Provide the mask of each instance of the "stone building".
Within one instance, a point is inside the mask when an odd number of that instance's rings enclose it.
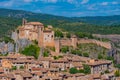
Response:
[[[27,39],[33,41],[34,40],[38,41],[39,46],[45,47],[48,46],[54,46],[54,31],[51,30],[52,27],[47,26],[49,27],[47,28],[45,28],[43,24],[39,22],[28,22],[24,19],[23,18],[23,22],[22,26],[18,27],[18,33],[19,39]]]

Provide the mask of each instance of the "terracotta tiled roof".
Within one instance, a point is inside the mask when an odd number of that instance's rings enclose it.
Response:
[[[24,72],[19,74],[23,77],[32,77],[32,75],[28,72]]]
[[[87,64],[91,66],[99,65],[104,64],[108,64],[112,63],[112,61],[106,60],[97,60],[96,62],[96,60],[93,62],[88,62]]]
[[[38,22],[29,22],[25,24],[37,25],[44,25],[42,23]]]
[[[83,67],[83,65],[81,63],[75,62],[70,63],[75,67]]]
[[[0,68],[0,72],[4,72],[4,70],[1,66]]]
[[[31,73],[39,76],[44,75],[40,72],[33,72]]]
[[[49,61],[54,60],[50,57],[42,57],[38,60],[43,61]]]
[[[33,67],[32,70],[33,71],[37,71],[46,72],[49,71],[45,68],[37,68]]]

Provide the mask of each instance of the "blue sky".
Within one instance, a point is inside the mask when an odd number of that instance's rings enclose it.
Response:
[[[44,13],[57,15],[64,16],[73,17],[90,16],[101,16],[116,15],[120,15],[120,0],[0,0],[0,8],[6,8],[15,9],[24,10],[40,13]]]

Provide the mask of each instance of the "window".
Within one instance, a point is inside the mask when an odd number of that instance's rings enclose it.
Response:
[[[51,38],[53,38],[53,35],[51,35]]]

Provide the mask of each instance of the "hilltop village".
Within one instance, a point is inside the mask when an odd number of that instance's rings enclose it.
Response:
[[[90,54],[80,54],[80,52],[74,51],[75,50],[79,50],[78,48],[78,44],[94,44],[104,48],[110,51],[112,47],[110,42],[103,42],[98,40],[92,39],[83,38],[79,39],[76,35],[72,34],[70,38],[65,37],[63,38],[55,37],[55,35],[54,28],[50,25],[46,27],[41,23],[39,22],[28,22],[27,20],[23,19],[22,25],[20,26],[13,32],[11,37],[15,44],[2,42],[0,45],[4,43],[4,45],[0,47],[0,52],[3,54],[7,51],[7,55],[1,55],[0,58],[0,80],[120,80],[120,76],[119,78],[120,73],[118,69],[114,67],[113,61],[111,60],[107,60],[99,58],[99,59],[94,58],[87,56]],[[27,49],[25,52],[24,49],[26,46],[32,46],[30,47],[32,48],[25,48]],[[74,49],[72,54],[72,52],[70,52],[70,48]],[[34,51],[34,46],[30,45],[35,45],[35,49],[38,51]],[[29,55],[33,51],[32,55],[34,56]],[[30,49],[32,51],[28,51]],[[26,52],[28,52],[28,54],[26,54]],[[35,53],[37,53],[37,57],[36,55]],[[13,47],[8,47],[11,46]]]

